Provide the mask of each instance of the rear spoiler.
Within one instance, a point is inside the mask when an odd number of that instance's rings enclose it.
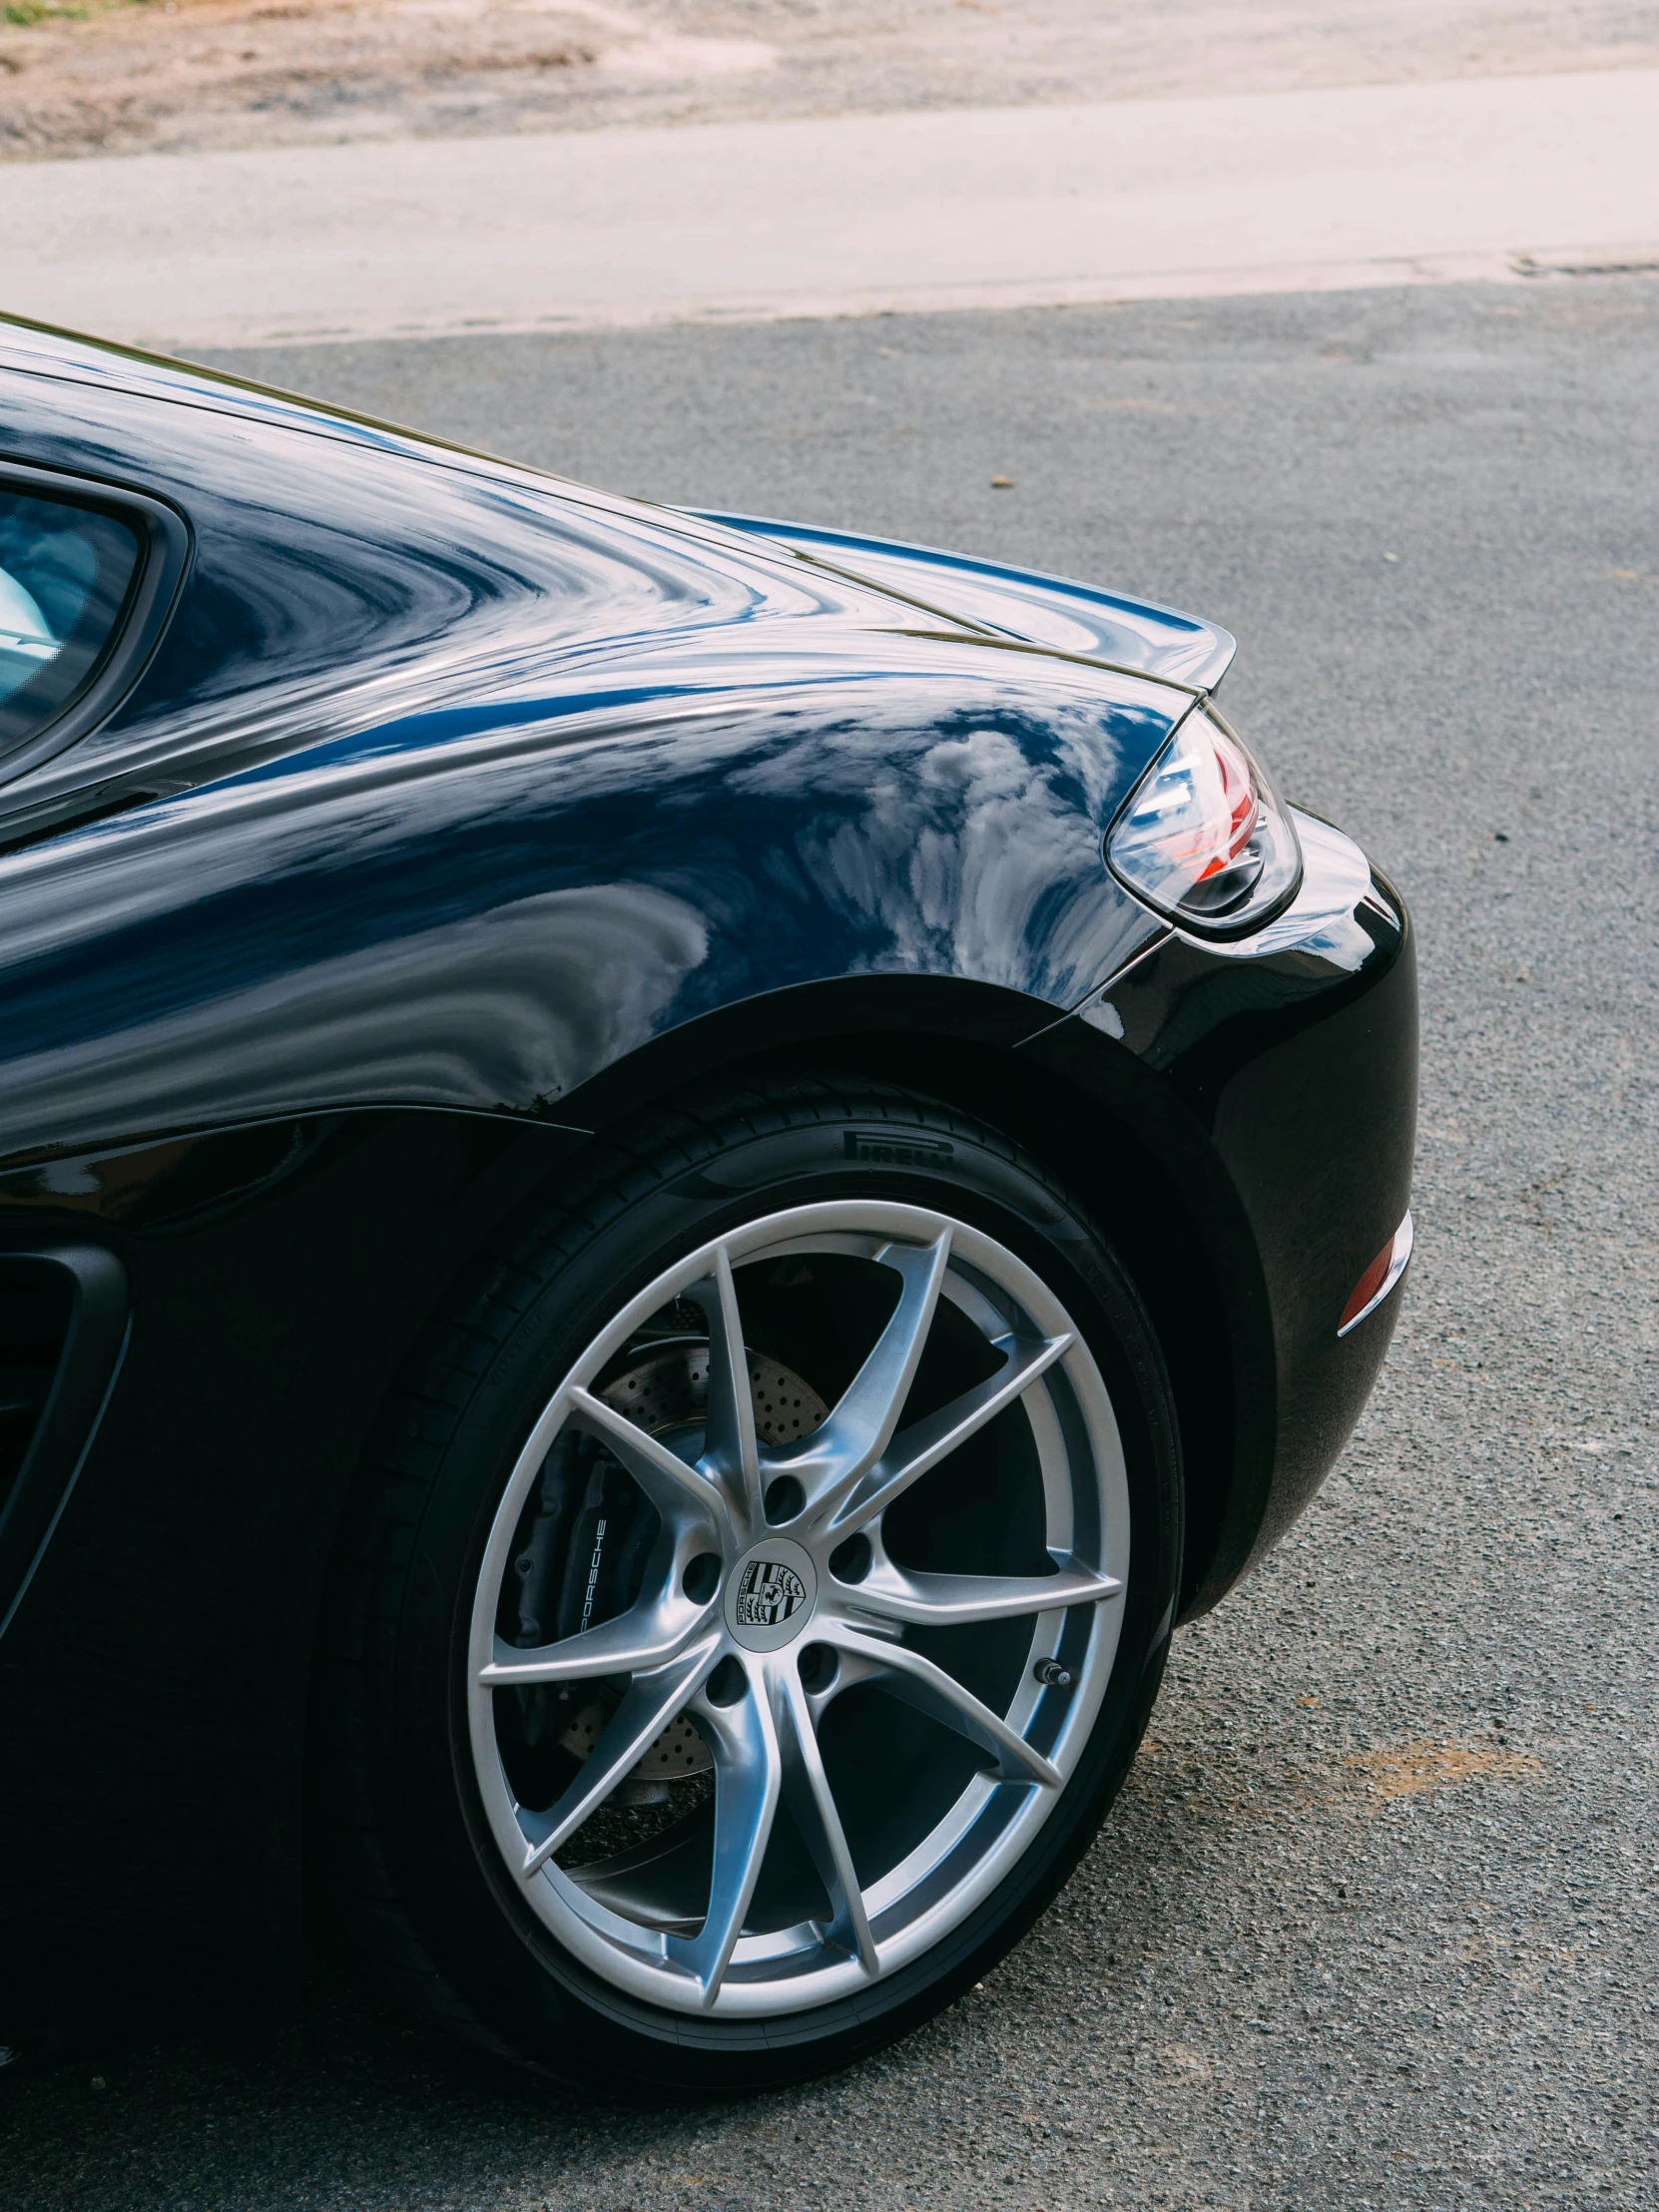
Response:
[[[916,604],[983,630],[1092,659],[1200,694],[1215,690],[1236,652],[1236,639],[1224,629],[1155,603],[1122,597],[1084,584],[924,547],[770,519],[694,509],[701,519],[747,535],[765,538]]]

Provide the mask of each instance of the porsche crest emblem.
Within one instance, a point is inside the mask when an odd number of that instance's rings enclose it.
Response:
[[[781,1562],[764,1558],[751,1559],[743,1569],[735,1608],[738,1624],[758,1628],[771,1628],[789,1620],[806,1598],[805,1583],[792,1569]]]

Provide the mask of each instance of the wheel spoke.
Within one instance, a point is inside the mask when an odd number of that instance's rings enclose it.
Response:
[[[831,1517],[844,1499],[858,1488],[893,1436],[928,1337],[949,1258],[950,1233],[947,1229],[929,1247],[886,1245],[878,1259],[902,1277],[899,1301],[868,1356],[807,1450],[789,1463],[807,1487],[819,1519]]]
[[[1067,1304],[1071,1272],[1047,1282],[1038,1236],[1007,1251],[984,1222],[957,1220],[942,1181],[936,1206],[913,1204],[875,1178],[842,1199],[802,1184],[799,1207],[735,1184],[718,1223],[626,1281],[560,1358],[569,1380],[547,1382],[485,1541],[466,1630],[465,1721],[490,1856],[526,1917],[624,2006],[652,2005],[692,2043],[724,2022],[767,2045],[844,1999],[863,2010],[901,1960],[901,1982],[972,1940],[973,1915],[1042,1853],[1116,1662],[1128,1667],[1127,1553],[1100,1539],[1130,1518],[1113,1396]],[[659,1822],[622,1809],[665,1795],[643,1779],[702,1769]],[[899,1521],[945,1528],[937,1550],[902,1542]],[[971,1502],[984,1547],[947,1537]],[[889,1739],[909,1748],[890,1774],[877,1755]]]
[[[839,1601],[848,1612],[873,1614],[887,1620],[937,1627],[970,1625],[1030,1615],[1117,1596],[1124,1587],[1119,1579],[1066,1562],[1055,1575],[1010,1577],[905,1571],[881,1561]]]
[[[682,1528],[690,1522],[713,1531],[724,1517],[725,1500],[716,1484],[623,1414],[579,1385],[569,1392],[572,1417],[602,1435],[611,1452],[637,1482],[663,1518],[671,1527]]]
[[[673,1660],[700,1623],[704,1609],[685,1603],[676,1608],[678,1620],[658,1601],[636,1606],[597,1627],[544,1646],[521,1648],[496,1637],[491,1658],[478,1672],[478,1681],[491,1688],[522,1687],[658,1669]]]
[[[968,1739],[995,1759],[1000,1779],[1060,1787],[1059,1771],[1003,1720],[936,1664],[913,1650],[865,1636],[849,1623],[820,1618],[815,1630],[827,1641],[876,1664],[889,1691]]]
[[[715,1787],[713,1854],[709,1907],[703,1928],[696,1937],[669,1936],[666,1941],[667,1956],[701,1983],[703,2005],[713,2005],[743,1927],[770,1841],[781,1790],[782,1762],[774,1717],[757,1671],[745,1695],[735,1706],[706,1706],[704,1716],[712,1722]]]
[[[1011,1404],[1070,1348],[1073,1340],[1069,1334],[1047,1339],[1004,1338],[997,1341],[1008,1357],[997,1374],[888,1440],[879,1458],[841,1496],[829,1525],[851,1535],[881,1513],[897,1496]]]
[[[857,1958],[871,1977],[878,1971],[878,1958],[863,1903],[862,1894],[820,1751],[808,1696],[794,1666],[784,1669],[784,1692],[779,1717],[784,1783],[792,1810],[831,1902],[830,1939]]]
[[[520,1826],[531,1847],[519,1871],[524,1880],[536,1874],[549,1857],[590,1817],[637,1764],[651,1744],[690,1701],[714,1667],[719,1651],[719,1637],[711,1635],[674,1663],[651,1674],[636,1676],[575,1779],[548,1812],[520,1815]]]
[[[685,1294],[702,1307],[710,1328],[709,1379],[706,1452],[737,1499],[741,1499],[749,1528],[757,1530],[764,1526],[757,1434],[747,1353],[730,1260],[724,1247],[717,1250],[713,1275]]]

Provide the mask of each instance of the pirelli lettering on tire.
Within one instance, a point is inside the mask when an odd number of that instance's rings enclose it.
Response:
[[[846,1131],[843,1137],[844,1154],[848,1159],[867,1164],[938,1169],[949,1168],[954,1156],[954,1146],[948,1141],[901,1133]]]

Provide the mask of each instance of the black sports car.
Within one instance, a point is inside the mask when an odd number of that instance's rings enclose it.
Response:
[[[560,2074],[661,2090],[777,2083],[862,2054],[945,2005],[1029,1927],[1093,1835],[1138,1746],[1175,1624],[1211,1607],[1281,1533],[1331,1466],[1381,1365],[1406,1255],[1415,1068],[1414,952],[1402,902],[1347,836],[1286,807],[1212,701],[1234,642],[1211,624],[1105,591],[905,545],[618,499],[183,366],[11,321],[0,336],[0,2035],[9,2058],[122,2028],[267,2010],[292,1994],[303,1913],[329,1925],[429,2015]]]

